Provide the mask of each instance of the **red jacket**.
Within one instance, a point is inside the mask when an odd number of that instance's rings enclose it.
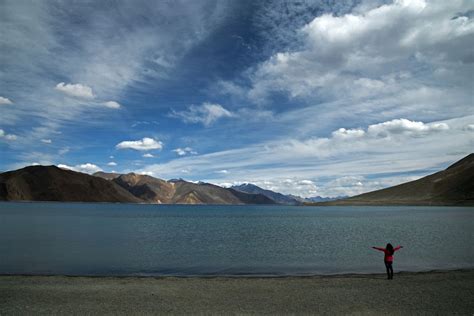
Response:
[[[393,254],[390,253],[387,249],[378,247],[372,247],[375,249],[381,251],[383,251],[385,255],[384,256],[384,261],[387,262],[393,262]],[[394,248],[393,251],[394,252],[402,248],[402,246],[398,246]]]

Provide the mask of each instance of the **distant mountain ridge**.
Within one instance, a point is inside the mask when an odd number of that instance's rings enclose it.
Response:
[[[286,195],[259,187],[250,183],[225,188],[201,181],[197,183],[189,182],[182,179],[172,179],[167,181],[146,175],[141,175],[133,173],[124,174],[97,172],[92,175],[111,180],[141,199],[149,203],[186,204],[191,203],[216,204],[227,204],[231,203],[240,204],[272,204],[295,205],[301,205],[305,202],[318,201],[331,201],[336,199],[319,197],[303,198],[296,196]]]
[[[271,199],[279,204],[294,205],[301,205],[301,202],[295,198],[279,193],[269,190],[261,188],[253,184],[249,183],[244,184],[231,187],[231,189],[242,192],[246,193],[257,194],[261,194]]]
[[[443,205],[474,206],[474,153],[471,154],[453,164],[446,169],[427,176],[420,179],[395,186],[379,190],[340,200],[313,204],[314,205]]]
[[[291,195],[287,195],[290,197],[292,197],[300,201],[302,202],[300,203],[315,202],[324,202],[337,200],[341,199],[348,198],[348,196],[327,197],[318,196],[303,198],[297,196]]]
[[[0,200],[7,201],[51,201],[74,202],[111,202],[189,204],[276,204],[273,200],[259,194],[248,194],[206,183],[197,184],[180,180],[170,182],[145,175],[131,174],[114,174],[101,172],[91,175],[51,166],[30,166],[21,169],[0,174]]]
[[[133,173],[119,175],[110,180],[128,191],[145,202],[150,203],[183,204],[275,204],[274,201],[260,194],[243,194],[234,190],[203,182],[195,183],[190,182],[180,179],[175,179],[168,181],[156,178],[146,175],[141,175]],[[110,178],[108,174],[96,173],[94,175],[100,177]]]
[[[444,170],[414,181],[348,198],[327,198],[321,197],[303,198],[292,195],[286,195],[261,188],[249,183],[229,188],[225,188],[205,182],[193,183],[181,179],[165,180],[133,173],[123,174],[100,172],[90,175],[52,166],[31,166],[16,170],[0,173],[0,201],[53,201],[76,202],[100,202],[188,204],[263,204],[312,205],[470,205],[474,206],[474,154],[470,154]]]
[[[305,198],[298,196],[290,194],[286,195],[270,190],[262,188],[250,183],[247,183],[240,185],[230,187],[235,190],[247,193],[260,194],[264,195],[273,200],[278,204],[291,205],[303,205],[304,203],[319,202],[323,202],[336,200],[340,199],[347,198],[347,196],[331,197],[324,197],[318,196]]]

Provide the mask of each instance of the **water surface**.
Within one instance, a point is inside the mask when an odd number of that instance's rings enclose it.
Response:
[[[0,274],[130,275],[289,275],[384,272],[383,255],[370,246],[384,246],[388,241],[406,247],[395,254],[394,270],[415,271],[466,268],[474,268],[474,208],[447,207],[313,207],[271,206],[198,206],[75,203],[0,203]]]

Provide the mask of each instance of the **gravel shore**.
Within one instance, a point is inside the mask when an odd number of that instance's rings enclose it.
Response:
[[[398,273],[393,280],[386,280],[383,274],[295,277],[190,277],[186,278],[168,277],[79,277],[57,276],[0,276],[0,315],[29,314],[153,314],[161,313],[182,314],[372,314],[474,314],[474,270],[459,270],[417,273]]]

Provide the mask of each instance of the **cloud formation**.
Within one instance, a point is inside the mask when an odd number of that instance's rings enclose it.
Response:
[[[465,129],[466,125],[474,120],[474,116],[445,121],[423,122],[407,120],[392,120],[354,129],[355,133],[348,133],[349,129],[337,129],[327,137],[311,137],[304,139],[283,138],[277,141],[270,141],[241,148],[176,159],[165,163],[146,166],[142,170],[170,178],[179,177],[184,169],[188,178],[214,183],[230,183],[246,181],[258,184],[268,181],[279,184],[265,187],[277,189],[284,193],[297,193],[284,185],[285,180],[299,181],[310,180],[317,189],[302,186],[307,182],[299,182],[298,193],[305,196],[318,195],[326,196],[349,195],[361,193],[397,184],[409,179],[427,174],[438,170],[470,153],[473,143],[472,132]],[[362,177],[366,180],[344,185],[331,181],[345,177]],[[215,173],[219,170],[232,170],[230,174]]]
[[[360,14],[352,13],[336,16],[332,14],[322,14],[300,29],[303,42],[302,49],[292,52],[278,52],[258,67],[251,77],[252,87],[249,93],[250,98],[257,101],[267,98],[271,92],[283,91],[294,97],[349,95],[353,97],[364,97],[376,94],[394,92],[406,77],[395,78],[390,76],[391,69],[406,70],[408,76],[413,64],[412,59],[435,68],[450,65],[472,63],[473,57],[470,46],[474,33],[474,24],[471,19],[465,16],[458,16],[457,12],[469,9],[467,2],[426,2],[422,0],[406,1],[398,0],[393,3],[382,5]]]
[[[152,138],[146,137],[142,139],[134,141],[123,141],[116,145],[117,150],[118,149],[131,149],[139,151],[157,150],[161,150],[163,146],[162,142],[154,139]]]
[[[14,103],[9,99],[5,97],[0,96],[0,105],[9,105]]]
[[[176,154],[180,156],[184,156],[189,154],[194,155],[198,153],[191,148],[192,147],[186,147],[184,148],[177,148],[172,151],[176,153]]]
[[[386,137],[390,134],[407,134],[417,136],[424,135],[430,133],[448,130],[449,128],[448,124],[444,123],[438,123],[426,124],[422,122],[412,121],[405,119],[395,119],[393,120],[368,126],[367,133],[369,134],[384,137]]]
[[[199,106],[193,105],[189,106],[187,110],[183,111],[173,111],[168,115],[171,117],[182,119],[181,120],[186,123],[200,123],[205,126],[209,126],[213,123],[222,118],[230,117],[234,117],[236,115],[219,104],[215,104],[206,102]]]
[[[0,139],[4,139],[10,141],[16,140],[17,138],[17,136],[13,134],[8,134],[2,129],[0,129]]]
[[[117,109],[121,108],[121,106],[118,102],[114,101],[108,101],[103,103],[104,105],[105,106],[112,109]]]
[[[71,166],[64,164],[58,164],[58,167],[64,169],[72,170],[73,171],[85,173],[92,174],[96,172],[103,171],[101,168],[94,164],[90,163],[84,163],[86,164],[81,164],[73,166]]]
[[[64,82],[58,83],[55,88],[55,89],[69,96],[86,99],[92,99],[95,97],[93,93],[91,88],[88,86],[80,84],[66,84]]]

